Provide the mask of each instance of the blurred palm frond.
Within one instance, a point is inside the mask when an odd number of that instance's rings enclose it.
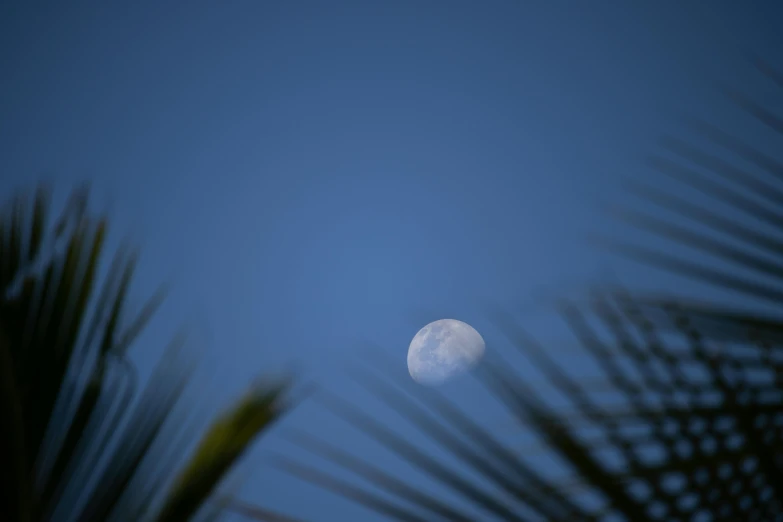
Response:
[[[0,519],[15,522],[73,521],[84,522],[159,520],[191,521],[244,450],[285,411],[288,382],[259,387],[210,428],[204,444],[184,467],[173,486],[168,486],[186,447],[171,435],[177,429],[175,410],[188,380],[188,372],[176,352],[186,340],[177,337],[143,387],[127,352],[162,302],[163,292],[157,292],[133,314],[128,308],[128,297],[137,255],[122,245],[107,266],[103,263],[108,220],[90,214],[86,187],[76,191],[58,220],[51,224],[50,192],[42,187],[33,194],[18,194],[0,215],[0,407],[3,428],[0,432]],[[154,512],[149,507],[155,498],[162,498],[162,511]]]
[[[783,520],[783,321],[773,313],[765,314],[723,301],[699,301],[634,294],[619,287],[596,291],[586,305],[564,302],[559,310],[591,365],[595,366],[609,389],[597,394],[557,356],[530,338],[508,313],[494,313],[495,323],[568,405],[558,405],[506,363],[486,361],[478,378],[493,398],[546,450],[544,463],[516,451],[512,441],[477,421],[436,390],[419,390],[410,394],[378,377],[359,377],[364,386],[449,455],[439,458],[340,398],[325,396],[326,407],[430,479],[431,493],[424,482],[393,476],[347,450],[308,434],[297,434],[292,441],[356,477],[354,482],[283,456],[277,464],[289,473],[399,521],[499,520],[531,522],[758,521]],[[702,255],[699,259],[617,242],[611,245],[626,255],[681,276],[741,295],[755,304],[780,305],[783,293],[783,161],[710,124],[698,122],[692,126],[713,148],[699,148],[680,138],[668,137],[662,142],[669,156],[655,156],[649,164],[699,195],[689,199],[680,188],[665,191],[653,183],[635,184],[634,192],[675,218],[644,214],[635,207],[621,213],[633,226]],[[783,118],[733,91],[729,97],[766,128],[783,135]],[[765,63],[756,60],[757,69],[780,85],[780,75]]]

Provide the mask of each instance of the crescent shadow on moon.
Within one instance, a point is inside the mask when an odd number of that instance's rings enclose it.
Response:
[[[479,361],[485,352],[485,342],[479,333],[467,323],[453,319],[441,319],[427,325],[417,332],[410,344],[407,357],[407,362],[410,375],[417,383],[429,386],[437,386],[467,371]]]

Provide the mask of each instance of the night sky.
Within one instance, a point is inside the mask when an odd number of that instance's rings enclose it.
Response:
[[[624,201],[622,179],[655,177],[641,162],[664,132],[681,130],[683,114],[696,114],[763,143],[766,133],[730,105],[715,87],[724,81],[763,101],[771,98],[775,88],[742,60],[743,48],[767,55],[782,47],[783,3],[771,1],[408,1],[42,2],[13,0],[0,3],[0,186],[5,191],[48,179],[61,197],[79,181],[91,181],[97,209],[106,209],[113,220],[112,244],[129,237],[142,252],[133,298],[137,305],[161,283],[170,283],[169,299],[134,351],[134,361],[145,372],[180,325],[187,325],[202,362],[188,400],[205,420],[244,390],[256,375],[295,367],[303,377],[343,396],[414,442],[427,442],[401,419],[358,390],[345,370],[365,359],[391,378],[412,386],[404,363],[409,342],[423,324],[446,317],[469,322],[486,338],[488,355],[508,349],[484,313],[489,302],[519,310],[521,319],[541,340],[558,345],[568,334],[534,299],[544,291],[571,291],[610,274],[632,287],[701,292],[700,287],[619,259],[589,244],[589,233],[622,234],[623,229],[602,215],[601,202]],[[314,521],[382,520],[363,509],[275,470],[265,463],[271,453],[282,453],[338,473],[285,440],[287,428],[315,433],[434,492],[431,483],[315,403],[308,400],[256,445],[241,471],[241,499]],[[470,377],[447,384],[442,390],[485,422],[515,437],[514,425]],[[389,364],[372,363],[371,351],[381,350]]]

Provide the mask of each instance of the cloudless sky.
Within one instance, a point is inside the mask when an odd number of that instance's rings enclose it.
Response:
[[[63,193],[81,180],[91,180],[99,207],[110,209],[116,241],[128,235],[143,252],[134,296],[138,301],[163,282],[171,283],[170,299],[138,346],[137,364],[147,368],[178,325],[189,323],[206,355],[191,401],[212,413],[242,391],[255,375],[297,364],[303,374],[352,401],[413,440],[421,441],[400,419],[355,390],[343,369],[367,354],[362,342],[380,345],[390,362],[384,371],[405,381],[405,353],[412,336],[427,322],[447,316],[468,321],[484,335],[490,351],[503,343],[483,316],[483,302],[521,303],[541,287],[566,288],[586,283],[610,268],[627,283],[674,289],[670,277],[621,263],[586,244],[586,233],[614,230],[599,217],[597,202],[625,197],[617,182],[625,176],[649,176],[640,163],[662,132],[679,129],[678,116],[688,111],[734,126],[736,117],[716,93],[712,80],[731,81],[752,71],[737,52],[741,46],[763,53],[780,45],[783,10],[773,1],[650,2],[608,1],[406,1],[44,2],[11,0],[0,4],[0,184],[4,191],[47,178]],[[402,474],[410,470],[320,407],[307,402],[254,449],[241,495],[245,500],[317,521],[376,520],[373,514],[267,467],[264,456],[273,450],[317,462],[283,440],[286,427],[302,428]],[[493,402],[462,378],[444,389],[470,412],[492,412]],[[544,317],[533,315],[523,320],[548,340],[559,333]],[[761,81],[745,85],[749,93],[764,97],[770,88]]]

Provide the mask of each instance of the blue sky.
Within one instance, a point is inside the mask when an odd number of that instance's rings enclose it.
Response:
[[[143,252],[135,291],[139,300],[164,281],[171,284],[170,299],[141,342],[135,357],[143,369],[181,323],[190,325],[204,360],[192,398],[205,412],[215,412],[260,373],[298,365],[304,375],[341,394],[417,441],[408,427],[353,389],[342,370],[366,355],[362,343],[378,344],[396,365],[382,370],[406,380],[405,353],[415,331],[431,320],[450,316],[473,324],[486,339],[489,351],[502,349],[502,340],[485,320],[484,303],[525,303],[541,288],[572,289],[612,271],[630,285],[676,289],[671,278],[618,260],[586,244],[588,232],[615,232],[615,226],[601,217],[596,204],[625,197],[618,184],[623,177],[649,177],[640,162],[662,132],[678,129],[682,111],[708,116],[719,125],[744,126],[716,94],[711,80],[732,81],[749,71],[737,53],[737,45],[763,52],[781,43],[774,29],[783,22],[783,10],[772,1],[695,3],[598,1],[303,2],[4,2],[0,7],[0,161],[3,190],[47,179],[62,191],[83,179],[92,181],[98,205],[110,211],[116,240],[130,236]],[[241,496],[246,500],[314,520],[376,520],[361,509],[264,466],[264,455],[274,450],[310,458],[282,440],[286,425],[314,432],[404,474],[407,469],[317,406],[307,403],[253,450]],[[503,427],[506,421],[466,378],[444,389],[451,397]],[[565,335],[545,313],[529,311],[522,319],[545,340]],[[760,81],[742,86],[762,99],[770,89]]]

